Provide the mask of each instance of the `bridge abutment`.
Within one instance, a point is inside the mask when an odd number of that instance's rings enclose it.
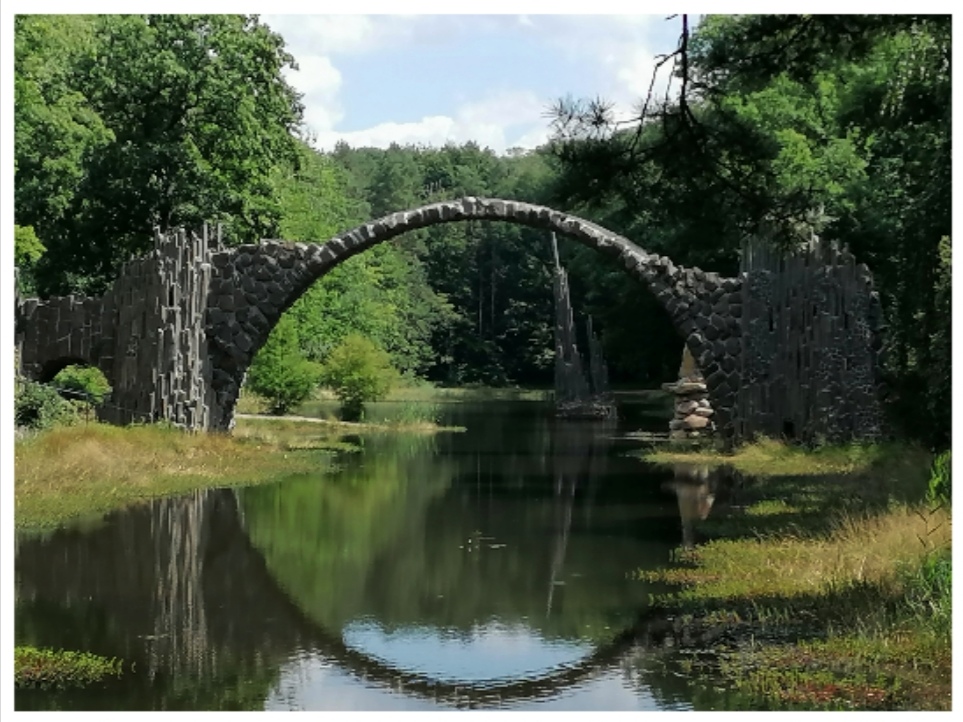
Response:
[[[199,236],[182,231],[157,235],[152,253],[126,263],[114,284],[101,297],[85,298],[70,296],[43,300],[27,299],[18,302],[18,345],[23,376],[38,381],[48,381],[65,365],[79,363],[98,367],[113,388],[109,399],[97,410],[100,419],[117,425],[165,420],[192,430],[211,429],[213,398],[211,384],[212,371],[204,325],[210,281],[210,256],[206,231]]]

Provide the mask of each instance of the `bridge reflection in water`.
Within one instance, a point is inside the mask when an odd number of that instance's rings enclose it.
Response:
[[[616,702],[572,696],[605,682],[640,707],[661,708],[686,706],[678,680],[632,672],[638,620],[653,589],[627,575],[642,564],[662,563],[679,540],[676,504],[658,487],[668,474],[648,469],[653,478],[640,481],[639,462],[612,454],[613,429],[590,424],[558,424],[549,418],[529,413],[521,427],[495,419],[476,435],[365,438],[365,452],[344,459],[344,468],[334,477],[309,476],[240,491],[214,490],[156,502],[113,515],[96,529],[59,531],[44,539],[21,539],[17,546],[17,642],[81,649],[126,659],[135,669],[107,690],[53,695],[18,694],[17,708],[136,709],[261,709],[267,707],[313,707],[317,697],[303,687],[322,669],[363,708],[519,706],[541,700],[607,709]],[[460,650],[465,654],[458,666],[442,655]],[[330,699],[316,704],[336,708],[340,702]]]

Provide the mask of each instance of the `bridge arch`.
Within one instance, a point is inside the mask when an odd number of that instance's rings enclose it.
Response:
[[[41,366],[37,380],[41,383],[48,383],[52,382],[56,375],[65,368],[72,365],[83,366],[90,366],[89,360],[76,356],[59,356],[49,360]]]
[[[393,213],[345,232],[321,244],[269,241],[218,251],[211,255],[211,282],[207,301],[206,334],[211,364],[213,400],[210,426],[225,429],[232,427],[236,399],[250,363],[281,316],[313,283],[345,260],[408,231],[444,223],[473,220],[503,221],[557,232],[615,260],[633,277],[656,296],[704,373],[717,424],[724,432],[731,427],[731,412],[739,380],[741,280],[674,264],[669,258],[645,252],[629,240],[590,221],[543,206],[509,200],[467,197]]]

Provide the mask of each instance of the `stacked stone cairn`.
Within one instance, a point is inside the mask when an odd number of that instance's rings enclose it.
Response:
[[[677,440],[705,438],[713,435],[716,429],[712,418],[714,413],[709,400],[707,385],[700,370],[687,346],[683,352],[678,382],[662,384],[663,389],[675,394],[675,414],[669,425],[669,438]]]

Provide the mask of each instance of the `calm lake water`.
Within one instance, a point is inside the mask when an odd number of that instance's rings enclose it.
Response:
[[[585,710],[686,709],[693,707],[685,681],[660,669],[655,653],[615,641],[662,589],[634,578],[634,571],[665,565],[684,537],[677,475],[623,455],[638,444],[625,436],[626,430],[664,430],[667,420],[652,407],[625,403],[618,423],[555,421],[547,404],[525,400],[442,404],[442,423],[466,426],[466,433],[369,435],[357,440],[361,451],[340,455],[337,472],[300,476],[246,489],[205,491],[117,513],[91,528],[66,528],[44,538],[19,538],[16,555],[16,643],[84,650],[122,658],[132,672],[103,688],[67,693],[17,693],[18,709],[379,710],[482,708]]]

